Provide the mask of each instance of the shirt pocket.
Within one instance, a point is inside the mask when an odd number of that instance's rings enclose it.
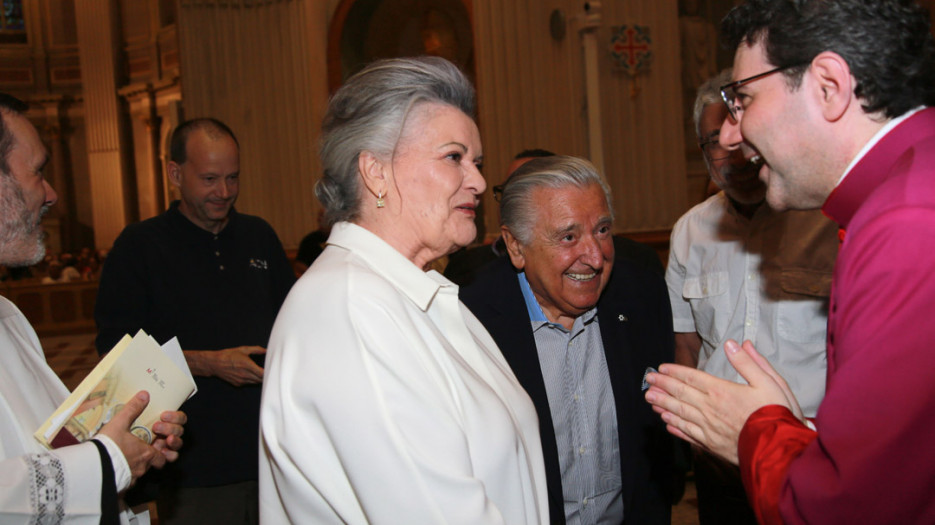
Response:
[[[832,274],[828,272],[797,268],[782,269],[781,278],[782,292],[778,309],[778,320],[777,327],[779,336],[784,340],[801,343],[824,343],[826,337],[828,305],[830,294]]]
[[[702,274],[696,277],[687,277],[683,285],[682,295],[684,299],[690,302],[696,330],[703,340],[714,342],[720,341],[727,329],[727,323],[730,312],[729,289],[729,277],[727,272],[720,271]]]

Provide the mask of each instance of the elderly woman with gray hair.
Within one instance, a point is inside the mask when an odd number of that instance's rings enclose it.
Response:
[[[262,457],[260,467],[261,517],[265,523],[544,523],[548,521],[544,468],[535,409],[488,333],[458,299],[458,288],[435,271],[424,271],[431,261],[473,241],[476,235],[475,210],[486,184],[479,170],[482,156],[478,128],[473,120],[474,88],[453,64],[438,57],[377,61],[349,79],[333,96],[324,120],[321,153],[324,175],[315,188],[333,228],[326,249],[294,287],[279,313],[269,344],[261,412]]]

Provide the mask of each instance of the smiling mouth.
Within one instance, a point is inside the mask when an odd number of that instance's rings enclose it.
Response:
[[[573,273],[569,272],[565,274],[571,279],[577,281],[589,281],[593,279],[597,276],[597,272],[583,273]]]

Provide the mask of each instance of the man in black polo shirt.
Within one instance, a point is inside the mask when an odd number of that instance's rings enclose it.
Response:
[[[215,119],[196,119],[180,124],[171,137],[168,177],[182,196],[162,215],[128,226],[117,239],[103,267],[95,313],[99,332],[95,343],[100,354],[109,351],[122,335],[143,329],[161,342],[177,335],[198,386],[198,394],[183,406],[191,421],[186,427],[186,449],[173,469],[161,475],[158,506],[160,523],[257,523],[258,416],[263,374],[262,359],[274,319],[295,278],[275,231],[261,218],[237,213],[232,207],[238,195],[239,146],[230,128]]]

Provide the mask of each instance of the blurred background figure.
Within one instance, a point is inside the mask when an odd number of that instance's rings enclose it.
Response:
[[[325,220],[324,214],[325,210],[322,208],[319,212],[317,221],[319,228],[307,234],[301,241],[293,265],[296,277],[300,277],[312,264],[323,251],[330,232],[330,226]]]

